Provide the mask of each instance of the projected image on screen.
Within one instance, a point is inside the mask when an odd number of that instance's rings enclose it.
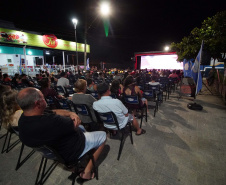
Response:
[[[177,62],[177,55],[152,55],[148,56],[141,56],[141,69],[174,69],[183,69],[183,63]]]

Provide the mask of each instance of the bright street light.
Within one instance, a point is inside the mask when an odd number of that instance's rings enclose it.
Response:
[[[105,2],[101,4],[100,7],[100,11],[103,16],[108,16],[110,13],[110,7],[109,3]]]
[[[73,18],[72,21],[74,25],[75,32],[75,36],[76,48],[76,55],[77,67],[78,65],[78,57],[77,44],[77,39],[76,32],[76,28],[78,21],[77,19]],[[74,65],[74,64],[73,63],[73,65]]]
[[[78,20],[74,18],[73,20],[72,18],[73,25],[74,23],[74,25],[75,30],[78,22]]]
[[[169,46],[165,46],[164,50],[167,51],[169,51]]]

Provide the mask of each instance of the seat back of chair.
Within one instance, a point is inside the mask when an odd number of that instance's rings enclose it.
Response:
[[[52,109],[61,109],[62,108],[56,97],[49,96],[48,95],[45,99],[49,108]]]
[[[147,99],[154,98],[154,91],[152,90],[145,90],[143,93],[143,97],[145,97]]]
[[[73,90],[73,87],[67,87],[66,89],[65,87],[66,93],[67,91],[68,96],[72,95],[76,92]]]
[[[128,104],[139,105],[140,101],[139,103],[139,99],[137,95],[135,96],[129,95],[125,95],[124,98],[124,102]]]
[[[65,96],[66,93],[65,92],[64,88],[61,86],[56,86],[55,88],[58,93],[59,94],[63,96]]]
[[[156,85],[150,85],[149,83],[149,90],[158,91],[160,90],[160,84]]]
[[[100,119],[104,124],[105,125],[111,125],[111,126],[113,125],[117,127],[118,129],[119,130],[120,130],[116,115],[112,112],[100,113],[99,111],[98,114]]]
[[[91,112],[89,108],[86,104],[74,104],[73,102],[73,106],[76,113],[81,115],[90,117],[91,121],[94,122],[95,122],[92,116]]]
[[[117,98],[116,94],[112,93],[111,94],[110,96],[114,99],[118,99]]]
[[[93,92],[90,92],[90,93],[94,98],[98,99],[99,97],[97,91]]]
[[[72,111],[71,106],[67,99],[58,99],[58,101],[62,109],[68,110]]]
[[[19,136],[19,130],[18,126],[10,126],[10,127],[14,133],[18,136]]]
[[[139,95],[124,95],[123,98],[125,104],[128,109],[138,109],[142,108],[144,104],[143,104],[142,100],[137,96]]]

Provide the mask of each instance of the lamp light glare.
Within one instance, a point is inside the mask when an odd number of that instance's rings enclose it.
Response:
[[[30,51],[27,52],[29,53],[27,54],[32,55],[32,52]]]
[[[100,10],[102,15],[104,16],[108,16],[110,13],[110,8],[109,3],[108,3],[104,2],[106,3],[101,4]]]
[[[169,46],[165,46],[164,50],[167,51],[169,50]]]
[[[77,25],[78,21],[77,19],[73,18],[72,20],[73,24]]]

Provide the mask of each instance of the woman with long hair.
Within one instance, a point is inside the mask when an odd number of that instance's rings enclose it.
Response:
[[[110,88],[111,94],[117,95],[115,96],[118,98],[120,98],[121,94],[122,94],[123,88],[122,84],[120,84],[119,80],[114,80],[113,79],[112,84]]]
[[[1,107],[0,111],[1,119],[3,127],[7,129],[11,126],[18,126],[18,121],[22,113],[23,112],[19,106],[16,101],[16,96],[18,92],[14,90],[9,90],[7,91],[6,91],[1,94],[0,101]]]
[[[43,94],[45,98],[49,96],[58,98],[59,99],[64,98],[63,96],[58,94],[52,87],[51,89],[51,80],[47,77],[45,77],[41,79],[40,83],[41,87],[41,91]]]
[[[140,103],[139,107],[145,106],[144,105],[145,103],[147,107],[148,105],[147,101],[146,99],[142,97],[142,93],[140,89],[136,84],[133,77],[130,75],[128,75],[124,81],[124,85],[123,94],[126,95],[137,95],[140,101]],[[134,106],[134,110],[136,109],[136,106]],[[132,111],[134,112],[136,111]],[[148,109],[147,110],[148,112]]]

